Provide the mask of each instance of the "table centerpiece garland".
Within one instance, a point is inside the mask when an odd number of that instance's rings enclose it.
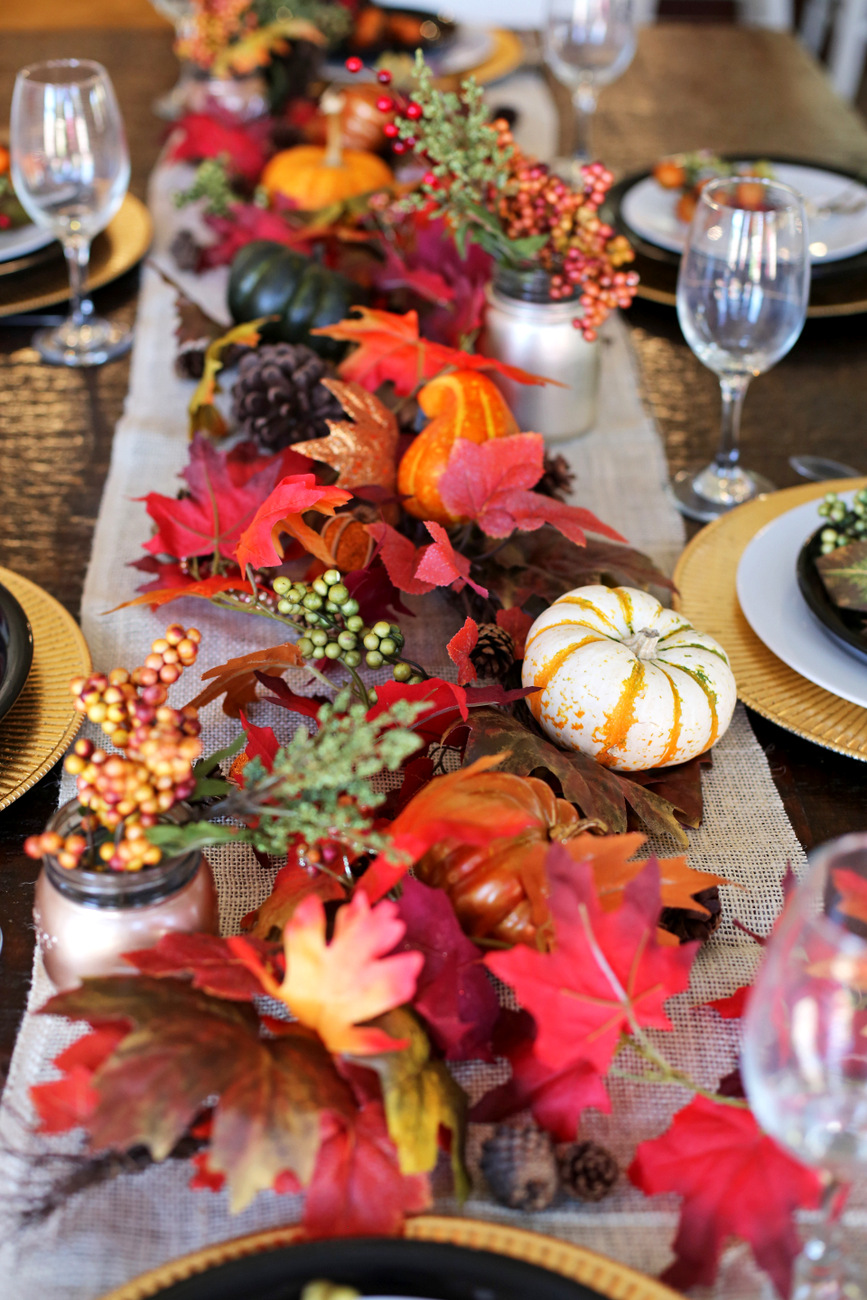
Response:
[[[605,1156],[576,1147],[616,1098],[631,1129],[638,1109],[659,1133],[673,1096],[685,1101],[666,1132],[638,1143],[628,1177],[647,1192],[675,1191],[684,1197],[673,1281],[712,1281],[728,1233],[744,1236],[783,1292],[796,1239],[791,1212],[816,1201],[818,1183],[758,1131],[734,1077],[720,1081],[730,1044],[704,1058],[685,1037],[685,1025],[718,1034],[743,1000],[731,967],[711,973],[724,948],[712,939],[703,955],[656,928],[666,903],[700,923],[706,909],[694,894],[722,883],[677,859],[634,861],[641,837],[627,833],[627,808],[658,836],[687,839],[677,819],[698,821],[695,769],[653,789],[544,739],[526,709],[513,669],[536,611],[585,577],[625,574],[629,583],[665,581],[644,557],[600,536],[609,530],[592,514],[562,501],[562,467],[545,466],[541,437],[508,426],[477,440],[436,393],[488,394],[487,360],[444,343],[427,344],[411,317],[368,307],[361,315],[363,341],[327,386],[351,419],[331,420],[330,433],[268,454],[244,443],[226,452],[212,440],[226,430],[214,390],[229,347],[255,347],[261,322],[215,337],[204,350],[202,378],[189,404],[193,436],[181,500],[150,491],[145,504],[158,529],[146,547],[157,582],[118,616],[129,629],[146,627],[143,605],[204,598],[203,640],[248,651],[212,661],[191,714],[205,709],[207,735],[222,743],[238,724],[214,724],[215,698],[244,724],[247,761],[222,793],[248,830],[204,821],[182,831],[186,843],[222,840],[235,863],[241,836],[288,858],[240,937],[171,939],[135,958],[140,976],[104,977],[55,998],[46,1008],[92,1025],[55,1063],[64,1074],[31,1092],[45,1130],[59,1132],[83,1123],[101,1148],[147,1148],[161,1159],[194,1129],[198,1184],[215,1189],[228,1181],[235,1210],[270,1188],[290,1195],[307,1186],[303,1217],[310,1232],[393,1231],[440,1186],[439,1136],[446,1129],[456,1194],[467,1193],[465,1119],[489,1123],[532,1112],[533,1124],[510,1122],[490,1135],[480,1163],[503,1201],[536,1215],[558,1186],[555,1140],[571,1191],[605,1182]],[[397,419],[374,391],[386,379],[398,401],[417,395],[432,421],[451,422],[449,458],[433,479],[434,503],[408,515],[399,488]],[[496,918],[467,891],[441,888],[455,862],[436,860],[436,843],[474,844],[482,869],[500,854],[500,881],[517,901]],[[312,720],[289,744],[248,716],[259,682],[272,703]],[[134,1106],[130,1089],[162,1037],[184,1046]],[[740,1214],[741,1164],[750,1155],[769,1214],[760,1224]],[[148,480],[165,481],[160,457],[179,465],[169,428],[153,430]],[[266,819],[267,793],[279,776],[295,797],[293,821]],[[141,322],[166,316],[168,289],[148,272]],[[240,1093],[266,1076],[285,1081],[272,1089],[273,1109],[253,1111]],[[77,684],[84,709],[103,724],[106,681]],[[263,649],[250,614],[280,623],[295,636]],[[345,962],[355,971],[356,989],[322,996]],[[136,356],[133,394],[153,380],[142,349]],[[705,1158],[716,1164],[714,1204],[702,1200]],[[355,316],[312,337],[358,335]],[[414,637],[401,592],[430,625]],[[500,1009],[483,966],[513,991]],[[698,988],[721,981],[731,998],[699,997]],[[370,778],[389,767],[399,773],[388,792]],[[372,699],[359,648],[379,679]],[[460,683],[441,677],[446,648]],[[215,1047],[229,1021],[235,1047]],[[160,404],[152,406],[127,420],[153,420]],[[392,662],[396,681],[382,682],[382,662]],[[117,738],[124,725],[114,716],[105,728]],[[286,735],[285,714],[268,718]],[[327,667],[341,666],[348,691]]]

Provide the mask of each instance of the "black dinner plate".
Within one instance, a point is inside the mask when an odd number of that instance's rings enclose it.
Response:
[[[0,585],[0,719],[12,708],[25,684],[32,663],[33,651],[33,640],[30,625],[20,604],[5,586]]]
[[[676,288],[680,254],[663,248],[645,239],[632,229],[622,216],[622,202],[631,188],[651,175],[651,169],[625,177],[610,189],[601,216],[628,238],[636,253],[634,267],[641,277],[636,296],[671,306],[676,305]],[[812,268],[808,318],[843,316],[867,312],[867,249],[851,257]],[[865,174],[815,160],[774,153],[771,161],[821,169],[867,185]],[[722,155],[727,161],[739,161],[744,157],[742,152]]]
[[[330,57],[343,57],[350,54],[358,55],[369,65],[383,54],[396,53],[414,53],[417,47],[427,54],[441,53],[455,40],[456,24],[453,19],[428,11],[405,7],[381,6],[374,3],[361,5],[355,19],[367,8],[383,9],[388,20],[408,19],[418,23],[420,30],[409,40],[401,40],[393,27],[383,39],[364,45],[358,43],[354,31],[330,51]]]
[[[365,1295],[419,1297],[425,1300],[556,1300],[600,1300],[600,1293],[571,1279],[517,1259],[490,1252],[440,1243],[387,1238],[351,1238],[285,1245],[269,1251],[222,1263],[194,1276],[172,1284],[158,1293],[159,1300],[274,1300],[299,1300],[305,1284],[320,1278],[351,1287]]]
[[[838,645],[867,665],[867,635],[864,630],[867,616],[857,611],[843,609],[832,603],[816,565],[816,560],[821,553],[820,527],[807,541],[800,550],[797,561],[797,578],[800,591],[811,612],[818,621],[827,635]]]

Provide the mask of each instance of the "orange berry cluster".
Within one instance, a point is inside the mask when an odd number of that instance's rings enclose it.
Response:
[[[537,256],[538,264],[551,273],[551,297],[556,300],[571,298],[579,287],[582,316],[574,322],[590,342],[595,338],[597,328],[613,308],[630,306],[639,278],[635,272],[618,269],[635,259],[630,243],[599,218],[598,212],[614,177],[600,162],[582,166],[583,190],[574,190],[543,163],[526,157],[515,145],[508,124],[500,118],[494,124],[500,147],[511,149],[509,183],[498,193],[491,193],[490,200],[510,240],[545,235],[549,237]]]
[[[82,833],[62,838],[52,831],[27,838],[24,850],[34,858],[49,853],[65,868],[76,868],[89,848],[88,837],[100,827],[114,833],[97,850],[102,865],[114,870],[137,870],[160,862],[160,850],[149,843],[145,833],[167,811],[192,793],[195,783],[193,767],[201,753],[199,713],[192,705],[177,710],[166,703],[168,689],[196,659],[201,633],[174,624],[154,644],[143,665],[129,673],[125,668],[73,679],[70,685],[76,709],[102,728],[120,754],[110,754],[87,739],[78,740],[64,762],[65,770],[76,777],[78,800],[87,811],[82,820]]]

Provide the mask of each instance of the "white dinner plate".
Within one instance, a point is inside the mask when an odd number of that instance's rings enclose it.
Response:
[[[808,219],[812,261],[825,264],[846,258],[867,249],[867,187],[852,178],[836,172],[798,164],[771,162],[774,177],[796,189],[804,198],[815,203],[828,203],[843,197],[864,198],[865,206],[858,212]],[[649,175],[629,188],[621,202],[621,216],[639,236],[651,243],[674,253],[682,253],[688,226],[676,218],[675,209],[680,191],[663,188]]]
[[[10,230],[0,232],[0,263],[28,255],[46,246],[56,238],[52,232],[29,223]]]
[[[796,577],[796,560],[802,546],[821,524],[818,498],[782,514],[759,531],[745,549],[738,566],[736,587],[740,607],[753,631],[767,647],[795,672],[832,693],[854,704],[867,708],[867,667],[836,644],[826,633],[801,596]]]

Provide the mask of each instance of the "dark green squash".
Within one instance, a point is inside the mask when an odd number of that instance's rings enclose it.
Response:
[[[332,324],[346,317],[352,306],[367,301],[363,288],[339,273],[325,267],[275,241],[257,240],[245,245],[232,261],[228,289],[228,306],[234,321],[238,323],[274,314],[279,318],[263,329],[263,338],[273,341],[302,342],[326,358],[339,359],[345,351],[345,345],[329,339],[310,335],[312,329]]]

